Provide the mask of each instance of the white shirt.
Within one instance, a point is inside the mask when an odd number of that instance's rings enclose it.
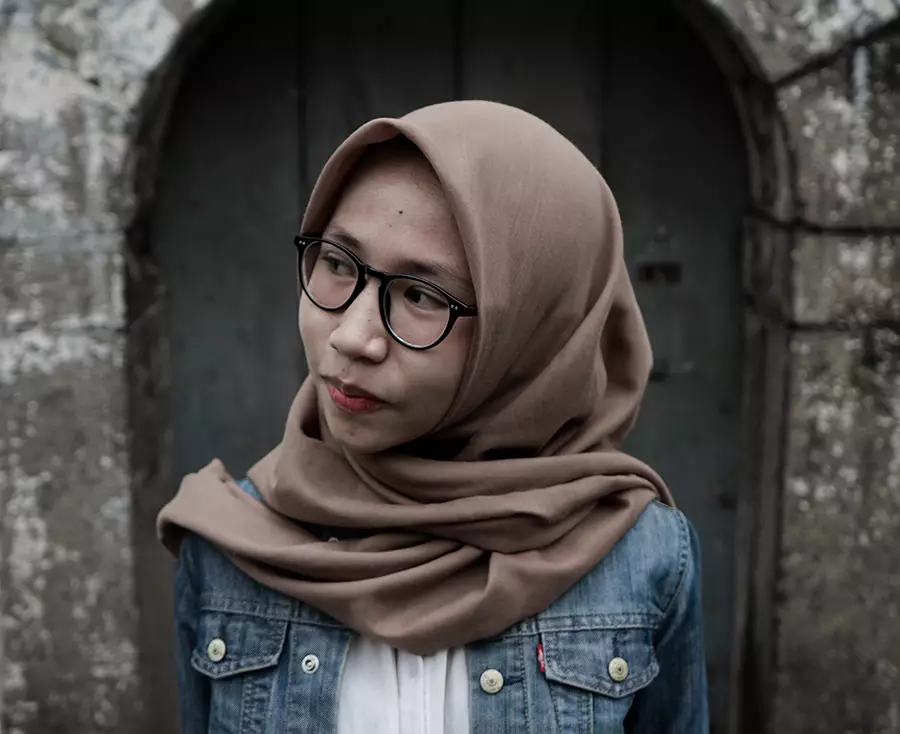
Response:
[[[351,642],[341,681],[338,702],[338,734],[469,734],[468,686],[465,648],[457,648],[421,656],[393,648],[383,643],[356,636]]]

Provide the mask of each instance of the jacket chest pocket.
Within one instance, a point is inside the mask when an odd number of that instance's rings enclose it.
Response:
[[[545,670],[557,731],[567,733],[618,734],[624,731],[625,718],[635,694],[650,684],[659,670],[652,642],[652,630],[636,628],[545,632],[541,634]]]
[[[275,734],[279,729],[279,662],[284,649],[288,622],[247,615],[204,610],[200,615],[195,649],[191,653],[191,666],[209,680],[210,694],[209,717],[209,731],[218,734]]]

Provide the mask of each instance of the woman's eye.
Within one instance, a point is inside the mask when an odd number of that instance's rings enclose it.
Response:
[[[355,275],[355,266],[344,258],[332,254],[330,255],[324,255],[322,258],[329,272],[333,274],[342,276]]]
[[[429,310],[446,309],[447,305],[446,300],[437,293],[427,288],[418,286],[412,286],[406,289],[405,296],[410,303],[418,308],[425,310]]]

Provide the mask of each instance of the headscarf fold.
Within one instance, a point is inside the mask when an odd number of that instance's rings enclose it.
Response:
[[[615,201],[599,172],[571,143],[547,124],[523,111],[496,103],[465,100],[426,107],[398,119],[375,119],[355,131],[328,160],[313,190],[301,228],[306,233],[322,233],[359,158],[368,146],[403,135],[419,148],[435,172],[456,220],[474,282],[478,314],[465,375],[447,415],[418,445],[367,455],[354,454],[329,441],[326,427],[319,426],[315,389],[307,379],[291,406],[282,442],[248,472],[265,500],[259,503],[240,489],[218,460],[188,477],[157,519],[160,538],[175,553],[185,530],[197,533],[224,551],[252,578],[327,613],[357,632],[421,655],[490,637],[539,612],[563,594],[607,554],[654,498],[673,504],[665,484],[649,466],[617,449],[635,420],[652,364],[649,340],[624,264],[621,224]],[[331,544],[311,533],[310,524],[363,530],[362,537]]]

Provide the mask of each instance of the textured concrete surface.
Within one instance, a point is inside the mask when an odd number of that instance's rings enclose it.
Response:
[[[861,48],[780,91],[780,105],[788,125],[796,154],[798,198],[801,204],[798,215],[808,222],[826,226],[900,226],[900,199],[897,195],[898,167],[897,158],[900,146],[900,37],[895,37]]]
[[[5,734],[40,732],[138,732],[143,702],[137,648],[127,440],[122,241],[131,210],[128,147],[133,115],[149,75],[170,50],[182,22],[197,9],[190,2],[89,0],[73,3],[6,1],[0,22],[0,560],[0,650],[0,707]]]
[[[111,182],[119,173],[127,145],[127,119],[142,91],[145,72],[161,60],[177,25],[165,9],[153,2],[109,3],[98,1],[64,4],[36,2],[6,5],[7,13],[0,35],[0,115],[4,145],[0,163],[0,200],[3,204],[0,236],[19,240],[63,238],[74,232],[115,231],[119,225]]]
[[[900,234],[811,233],[752,218],[746,222],[743,275],[745,292],[751,294],[756,310],[778,320],[804,328],[836,326],[849,328],[881,323],[900,323],[900,297],[896,285],[900,280]]]
[[[894,329],[876,329],[861,333],[829,332],[796,334],[792,343],[794,369],[790,388],[789,445],[783,509],[776,714],[772,730],[803,734],[830,732],[846,734],[896,734],[900,729],[900,567],[896,542],[900,528],[900,338]]]
[[[754,313],[779,321],[790,320],[789,307],[792,290],[791,280],[794,273],[791,258],[795,236],[792,230],[769,221],[750,217],[745,222],[742,271],[744,292],[751,298]]]
[[[846,326],[879,323],[900,323],[900,293],[897,288],[900,277],[900,235],[876,235],[864,236],[824,234],[819,235],[801,234],[793,253],[792,319],[803,326],[837,325]]]
[[[792,220],[795,215],[795,203],[793,161],[787,130],[778,107],[778,99],[776,91],[758,81],[739,77],[732,85],[741,91],[734,96],[742,119],[748,156],[751,189],[753,196],[755,210],[782,223]]]
[[[129,503],[122,423],[123,395],[120,260],[119,253],[89,238],[84,249],[52,250],[12,247],[0,249],[0,471],[0,540],[4,562],[0,619],[4,639],[1,678],[5,719],[10,732],[69,731],[72,719],[82,723],[81,731],[121,731],[133,719],[138,669],[133,639],[134,616]]]
[[[711,0],[711,4],[717,7],[739,33],[768,79],[774,81],[796,72],[815,59],[834,52],[846,44],[875,31],[897,17],[900,7],[892,0],[778,0],[774,2],[762,2],[758,0]]]

